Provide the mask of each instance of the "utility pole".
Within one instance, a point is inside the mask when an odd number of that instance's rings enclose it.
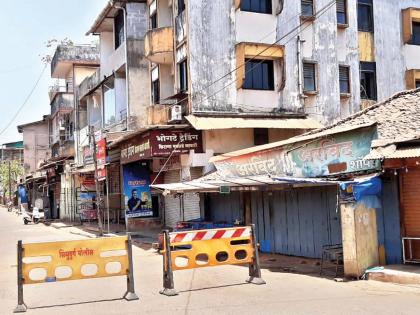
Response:
[[[8,178],[9,194],[9,201],[11,201],[11,162],[9,159],[8,164]]]
[[[93,158],[95,173],[95,179],[94,177],[95,182],[96,198],[97,216],[98,222],[99,236],[103,236],[102,211],[101,213],[101,210],[102,200],[98,179],[97,181],[98,176],[97,159],[96,153],[97,155],[96,142],[94,132],[94,126],[90,126],[89,134],[93,148]]]

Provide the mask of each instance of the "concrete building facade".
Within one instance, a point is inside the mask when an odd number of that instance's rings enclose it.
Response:
[[[18,126],[18,132],[23,134],[24,156],[24,170],[26,175],[32,173],[36,172],[39,167],[49,158],[49,116],[44,116],[43,120],[21,125]]]

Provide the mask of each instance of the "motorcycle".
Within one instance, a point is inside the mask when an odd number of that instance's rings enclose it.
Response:
[[[35,223],[33,224],[38,224],[40,221],[44,219],[44,213],[42,209],[37,209],[39,208],[35,207],[32,210],[32,212],[26,212],[26,210],[23,214],[23,220],[25,225],[26,225],[31,222]]]

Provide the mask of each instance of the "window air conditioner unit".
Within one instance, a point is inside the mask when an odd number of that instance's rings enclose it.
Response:
[[[170,112],[170,120],[168,121],[172,122],[181,121],[182,119],[182,106],[180,105],[175,105],[171,107]]]

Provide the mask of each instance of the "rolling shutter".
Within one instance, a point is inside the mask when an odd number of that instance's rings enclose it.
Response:
[[[404,235],[410,237],[420,237],[420,190],[419,186],[420,180],[420,170],[410,170],[406,173],[402,173],[402,201],[404,229]]]
[[[164,216],[165,220],[164,225],[168,227],[174,227],[179,220],[180,216],[180,199],[171,195],[164,196],[165,210],[165,214]],[[164,183],[166,184],[180,182],[180,170],[172,170],[170,171],[166,171],[164,175]]]
[[[400,195],[402,206],[402,212],[401,216],[403,219],[403,235],[407,237],[420,237],[420,191],[419,187],[420,177],[420,170],[410,169],[408,170],[410,171],[401,173],[402,179],[402,190]],[[409,243],[405,241],[406,254],[406,258],[420,259],[420,242],[416,241],[412,241],[412,251],[409,250]],[[412,253],[412,257],[410,257],[410,252]]]
[[[184,216],[183,220],[187,221],[195,219],[199,219],[201,217],[200,212],[200,198],[198,193],[185,193],[184,196]],[[191,179],[192,180],[199,178],[202,176],[202,168],[200,167],[195,167],[190,169]]]

